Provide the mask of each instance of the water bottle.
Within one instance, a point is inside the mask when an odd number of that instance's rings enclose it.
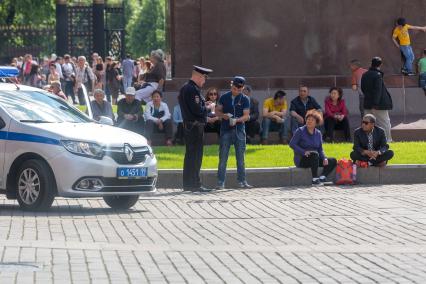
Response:
[[[352,169],[353,167],[353,171],[352,178],[354,183],[356,182],[357,168],[356,164],[354,163],[353,162]]]

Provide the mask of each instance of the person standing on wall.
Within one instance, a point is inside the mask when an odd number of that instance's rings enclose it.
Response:
[[[203,151],[204,129],[207,118],[208,103],[206,104],[200,90],[205,83],[208,76],[213,70],[198,66],[194,66],[191,78],[180,90],[178,99],[183,118],[184,132],[184,137],[186,144],[186,148],[183,169],[183,187],[184,191],[201,192],[208,192],[212,189],[208,189],[201,185],[200,172],[203,155]]]
[[[393,32],[392,39],[397,48],[399,48],[405,59],[404,66],[401,71],[405,75],[411,76],[416,74],[413,71],[413,63],[415,59],[415,55],[414,54],[411,46],[411,42],[409,32],[410,29],[415,30],[420,30],[426,32],[426,27],[414,26],[407,24],[405,18],[398,18],[396,22],[397,26],[394,28]]]

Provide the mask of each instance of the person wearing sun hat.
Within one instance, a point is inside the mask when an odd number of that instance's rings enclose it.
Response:
[[[135,99],[135,95],[136,91],[134,87],[128,87],[125,92],[125,98],[122,98],[117,104],[117,126],[137,133],[142,134],[144,129],[144,122],[142,109],[141,102]]]

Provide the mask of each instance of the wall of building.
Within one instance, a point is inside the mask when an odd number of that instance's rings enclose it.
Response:
[[[414,25],[426,25],[426,1],[421,0],[261,0],[170,0],[170,34],[173,60],[174,78],[187,78],[193,64],[202,64],[215,70],[213,77],[229,77],[238,74],[250,77],[310,76],[349,75],[347,64],[352,58],[358,58],[367,66],[372,56],[381,56],[384,60],[383,70],[387,73],[398,73],[401,67],[401,59],[399,51],[392,42],[391,36],[396,18],[403,16],[407,18],[407,22]],[[419,31],[411,31],[411,37],[417,58],[426,46],[426,33]]]

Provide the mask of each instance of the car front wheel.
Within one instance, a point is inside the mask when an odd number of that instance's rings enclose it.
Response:
[[[113,209],[119,209],[123,210],[124,209],[128,209],[134,206],[137,202],[140,196],[136,195],[130,195],[128,196],[104,196],[103,198],[106,204],[108,205]]]
[[[20,206],[23,210],[38,211],[43,211],[49,209],[51,206],[55,197],[54,189],[55,185],[52,174],[47,165],[44,161],[32,159],[24,162],[19,169],[16,178],[16,183],[17,199]]]

